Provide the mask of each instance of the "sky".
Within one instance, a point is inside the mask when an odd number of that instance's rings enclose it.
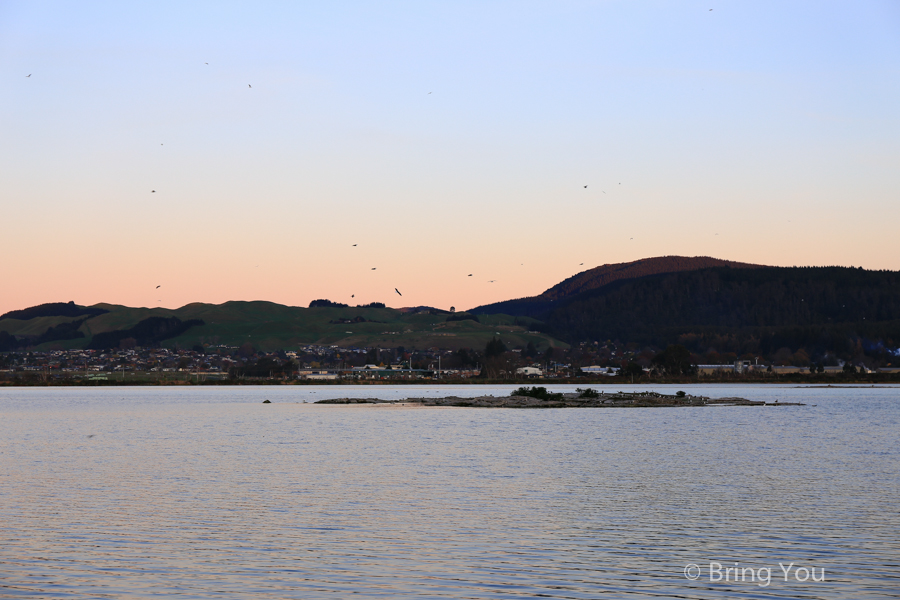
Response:
[[[770,265],[839,265],[900,271],[900,2],[647,1],[299,2],[0,2],[0,313],[55,300],[175,308],[195,301],[266,300],[300,307],[319,297],[339,302],[465,308],[539,293],[571,275],[596,266],[664,255],[703,256]]]

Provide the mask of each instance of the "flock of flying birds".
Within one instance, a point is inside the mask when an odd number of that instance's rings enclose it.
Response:
[[[395,287],[395,291],[399,296],[403,296],[399,289]],[[33,75],[30,72],[25,78],[29,78]],[[494,283],[498,280],[489,280],[488,283]],[[248,84],[248,89],[252,89],[252,84]],[[155,289],[160,289],[162,285],[157,285]],[[155,188],[149,192],[152,193],[156,193]],[[584,185],[583,188],[587,189],[589,185]],[[359,244],[352,244],[353,247],[357,247]],[[371,271],[378,270],[374,266]],[[355,294],[351,294],[351,298],[355,298]],[[579,266],[583,266],[585,263],[579,263]],[[470,273],[467,277],[471,277],[474,275]],[[207,62],[203,63],[208,66],[210,64]],[[603,194],[607,194],[605,191],[601,190]],[[428,96],[432,94],[432,92],[428,92]],[[710,11],[714,10],[711,7],[709,10]],[[631,237],[630,240],[632,240],[635,238]],[[165,145],[161,143],[160,145]],[[618,183],[621,185],[621,182]]]

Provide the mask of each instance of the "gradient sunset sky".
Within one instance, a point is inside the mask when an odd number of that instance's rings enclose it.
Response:
[[[53,301],[175,307],[189,303],[260,299],[304,307],[311,299],[463,308],[538,293],[567,277],[594,266],[662,255],[708,256],[769,265],[839,265],[900,270],[900,2],[723,2],[694,2],[83,2],[0,1],[0,312]]]

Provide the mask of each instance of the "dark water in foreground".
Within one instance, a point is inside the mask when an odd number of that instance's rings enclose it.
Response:
[[[301,401],[349,395],[389,397],[449,394],[447,387],[293,387],[244,388],[0,389],[0,598],[333,598],[346,596],[432,598],[900,598],[900,388],[802,389],[754,386],[681,387],[690,393],[805,402],[818,406],[535,410],[406,408],[390,406],[315,406]],[[486,390],[464,385],[451,393],[476,396]],[[743,570],[743,582],[728,572],[735,562]],[[514,386],[487,390],[503,396]],[[791,568],[787,582],[779,563]]]

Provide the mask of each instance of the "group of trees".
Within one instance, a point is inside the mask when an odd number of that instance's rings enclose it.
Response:
[[[20,343],[16,336],[10,334],[6,331],[0,331],[0,352],[8,352],[16,349],[20,347]]]
[[[309,308],[346,308],[350,306],[347,304],[335,302],[325,299],[317,299],[310,302]],[[385,304],[381,302],[373,302],[366,304],[358,304],[356,308],[386,308]]]
[[[192,327],[205,325],[204,321],[200,319],[192,319],[183,321],[175,317],[150,317],[139,322],[131,328],[98,333],[94,335],[88,347],[92,349],[107,349],[120,347],[123,340],[127,340],[131,346],[154,346],[165,340],[179,336]]]
[[[696,373],[696,368],[691,358],[691,352],[683,346],[679,345],[669,345],[666,349],[658,353],[652,360],[652,364],[664,373],[671,375],[692,375]]]
[[[495,337],[488,341],[483,353],[481,375],[482,377],[494,379],[499,377],[502,371],[506,370],[506,362],[503,358],[503,354],[507,352],[507,348],[500,338]]]
[[[247,377],[264,378],[279,378],[288,377],[297,371],[298,367],[297,363],[292,361],[280,358],[276,356],[266,356],[245,365],[232,367],[229,371],[229,376],[233,379],[239,379]]]
[[[317,299],[310,302],[309,307],[310,308],[324,307],[331,308],[337,308],[348,307],[348,304],[346,304],[335,302],[325,299]]]

